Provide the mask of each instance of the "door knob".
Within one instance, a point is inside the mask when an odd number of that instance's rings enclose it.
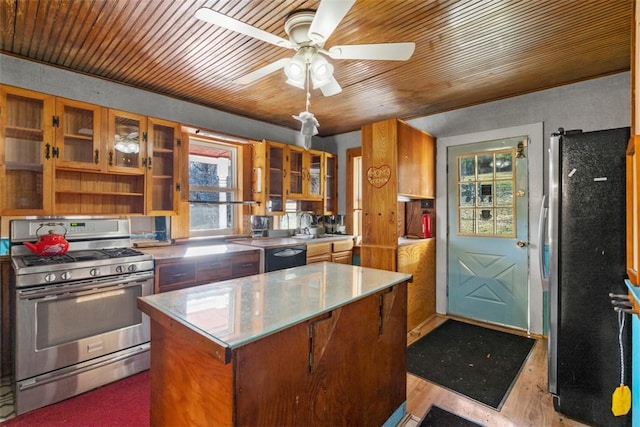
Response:
[[[521,240],[520,240],[518,241],[517,242],[517,246],[521,248],[527,246],[528,244],[529,243]]]

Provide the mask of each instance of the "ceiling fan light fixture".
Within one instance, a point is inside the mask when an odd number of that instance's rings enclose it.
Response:
[[[332,81],[334,68],[322,55],[316,54],[313,58],[310,65],[311,71],[311,76],[313,84],[315,89],[319,88],[331,82]]]
[[[298,51],[294,57],[289,60],[286,64],[284,68],[285,73],[288,79],[287,83],[300,88],[304,88],[304,86],[306,75],[307,64],[304,52]]]

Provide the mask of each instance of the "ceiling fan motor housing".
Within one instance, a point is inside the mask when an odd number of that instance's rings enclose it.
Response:
[[[292,44],[300,46],[315,46],[319,48],[323,47],[324,43],[318,43],[309,37],[309,29],[315,16],[315,10],[305,9],[301,10],[298,10],[288,15],[285,24],[285,30]]]

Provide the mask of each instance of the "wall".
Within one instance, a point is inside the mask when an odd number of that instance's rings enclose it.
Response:
[[[540,122],[544,124],[545,147],[551,133],[561,127],[568,129],[580,129],[587,131],[630,126],[630,73],[627,72],[577,83],[447,112],[413,119],[405,119],[411,126],[428,132],[437,138],[440,138]],[[333,142],[337,147],[339,170],[338,181],[341,189],[346,179],[346,149],[361,146],[361,136],[360,131],[324,138]],[[345,201],[345,191],[339,191],[340,213],[344,213]]]

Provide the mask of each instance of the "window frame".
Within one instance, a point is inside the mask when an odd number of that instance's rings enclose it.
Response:
[[[502,238],[515,238],[517,233],[517,229],[516,225],[518,216],[516,198],[516,161],[517,155],[515,147],[506,149],[492,150],[461,155],[456,156],[456,167],[457,171],[456,178],[457,182],[456,207],[456,231],[458,236],[487,238],[485,237]],[[492,176],[490,179],[486,177],[479,178],[478,167],[478,158],[489,155],[492,156],[494,162],[497,155],[511,153],[512,165],[511,175],[509,179],[499,178],[497,175],[495,166],[493,166]],[[510,209],[512,213],[511,218],[512,229],[510,234],[498,234],[498,219],[495,213],[501,209]],[[510,206],[498,204],[496,194],[500,182],[511,182],[512,196]],[[469,179],[465,181],[461,181],[460,158],[474,158],[474,179]],[[486,211],[492,213],[489,217],[493,223],[493,233],[488,233],[478,229],[477,218],[476,216],[478,211]],[[479,205],[477,201],[478,187],[486,185],[490,182],[493,191],[491,205]],[[461,187],[465,184],[473,184],[474,187],[473,206],[461,206]],[[473,219],[473,232],[463,231],[461,223],[462,212],[470,212]]]
[[[215,192],[232,193],[232,200],[227,205],[231,210],[231,228],[209,228],[202,230],[192,228],[192,219],[191,208],[193,201],[187,196],[188,216],[188,225],[189,237],[220,237],[241,234],[242,226],[242,211],[241,206],[238,202],[242,200],[242,182],[241,169],[242,153],[240,144],[227,142],[214,138],[209,138],[198,135],[190,135],[189,140],[189,149],[187,154],[186,169],[187,175],[186,180],[189,185],[188,194],[190,195],[192,190],[191,185],[190,167],[193,156],[208,157],[200,153],[193,153],[193,147],[218,148],[231,151],[231,172],[229,178],[230,182],[228,187],[211,187]]]

